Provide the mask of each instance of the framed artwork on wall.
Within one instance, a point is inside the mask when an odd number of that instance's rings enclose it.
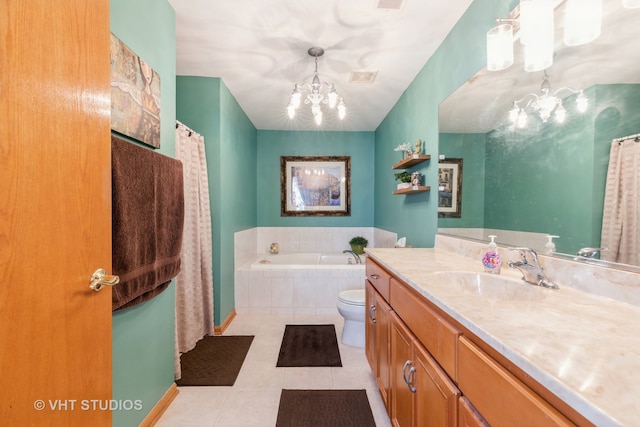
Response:
[[[463,159],[459,158],[448,158],[439,161],[438,168],[438,217],[461,218],[462,179]]]
[[[111,66],[111,127],[113,131],[129,137],[155,148],[160,148],[160,76],[149,65],[118,38],[111,34],[110,62]]]
[[[282,156],[280,177],[281,183],[281,216],[350,216],[350,156]]]

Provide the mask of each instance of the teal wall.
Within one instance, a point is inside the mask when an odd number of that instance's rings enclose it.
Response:
[[[257,194],[258,226],[267,227],[319,227],[323,226],[340,227],[372,227],[374,222],[374,193],[372,183],[375,175],[372,166],[374,162],[374,132],[325,132],[303,131],[274,131],[260,130],[258,134]],[[299,217],[280,217],[281,210],[280,183],[280,156],[351,156],[351,216]]]
[[[484,228],[485,168],[485,158],[486,134],[458,134],[444,133],[439,135],[439,154],[444,155],[446,159],[457,158],[462,159],[462,183],[461,214],[460,218],[438,218],[438,227],[465,228]]]
[[[485,208],[485,227],[490,228],[527,231],[559,235],[560,239],[555,239],[557,250],[564,253],[564,247],[583,247],[592,245],[592,236],[587,233],[593,212],[592,185],[591,178],[593,171],[593,122],[590,114],[576,114],[571,97],[564,103],[568,112],[566,121],[561,127],[550,121],[545,124],[531,116],[526,129],[503,128],[489,133],[487,146]],[[586,93],[591,98],[593,93]]]
[[[129,426],[138,425],[171,386],[174,380],[174,369],[175,289],[173,283],[168,289],[154,299],[140,305],[113,313],[113,399],[142,400],[143,406],[142,411],[113,411],[113,426]],[[175,74],[176,64],[175,49],[175,13],[167,1],[143,0],[132,2],[125,0],[111,0],[110,5],[110,20],[111,32],[148,63],[161,77],[161,148],[157,151],[171,157],[175,156],[175,99],[176,95]]]
[[[513,6],[514,1],[498,0],[475,0],[461,18],[435,53],[429,60],[375,132],[375,175],[374,226],[395,232],[400,236],[407,236],[407,244],[417,247],[432,247],[437,230],[437,173],[438,139],[438,104],[486,64],[486,32],[495,24],[495,17],[506,16]],[[417,139],[424,140],[424,152],[432,156],[431,161],[421,164],[418,170],[425,175],[426,184],[432,187],[431,192],[412,195],[392,195],[396,183],[390,166],[399,160],[398,153],[392,150],[399,144]]]
[[[206,149],[212,221],[214,310],[214,323],[220,326],[234,309],[234,232],[255,227],[257,223],[257,209],[256,205],[257,193],[257,152],[256,148],[257,134],[256,130],[225,85],[219,78],[184,76],[177,76],[177,92],[176,107],[178,120],[204,136]]]

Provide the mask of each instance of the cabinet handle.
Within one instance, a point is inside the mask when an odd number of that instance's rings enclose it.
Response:
[[[404,364],[402,370],[403,378],[406,384],[409,386],[409,384],[406,369],[412,364],[411,360],[407,360]]]
[[[381,277],[377,274],[371,274],[370,277],[375,280],[379,279]]]
[[[416,393],[416,389],[413,385],[416,369],[415,367],[411,367],[408,373],[407,378],[407,385],[411,393]]]
[[[374,313],[376,310],[376,309],[375,305],[371,305],[369,309],[369,318],[374,325],[377,321],[375,317],[374,318]]]

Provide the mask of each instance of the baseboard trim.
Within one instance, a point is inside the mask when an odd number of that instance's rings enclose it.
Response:
[[[174,382],[167,391],[154,407],[139,425],[139,427],[153,427],[159,420],[162,415],[180,392],[177,386]]]
[[[227,317],[220,326],[214,326],[214,335],[222,335],[224,332],[229,326],[232,320],[236,317],[236,313],[235,308]]]

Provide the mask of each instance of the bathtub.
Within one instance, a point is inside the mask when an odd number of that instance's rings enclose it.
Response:
[[[258,256],[251,264],[250,269],[255,270],[292,269],[292,270],[307,269],[325,269],[329,270],[336,269],[364,269],[365,255],[359,255],[362,263],[357,265],[353,255],[349,253],[332,252],[330,253],[298,253],[267,255]]]
[[[355,264],[353,254],[337,252],[317,253],[283,253],[275,255],[258,254],[254,260],[243,265],[235,271],[235,309],[238,314],[333,314],[338,315],[337,304],[339,293],[344,290],[364,288],[366,255],[361,255],[362,264]],[[352,265],[348,263],[351,258]]]

